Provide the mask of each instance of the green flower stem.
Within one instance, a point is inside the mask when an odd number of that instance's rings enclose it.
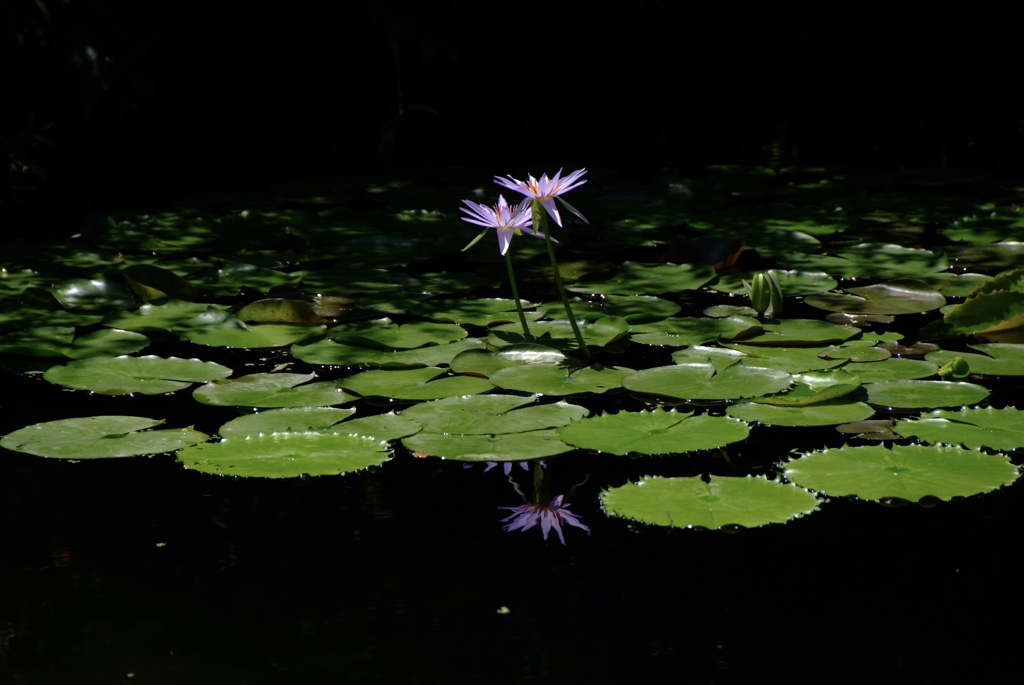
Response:
[[[532,221],[534,230],[541,230],[544,235],[556,285],[579,348],[582,353],[585,363],[589,363],[590,358],[589,351],[578,326],[564,287],[555,255],[545,211],[539,201],[535,200],[532,203]]]
[[[513,269],[512,257],[510,248],[505,254],[509,280],[513,296],[514,297],[519,318],[523,329],[524,336],[531,337],[527,322],[518,291]]]

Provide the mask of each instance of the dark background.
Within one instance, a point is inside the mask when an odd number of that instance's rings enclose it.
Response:
[[[590,2],[511,3],[395,0],[300,0],[267,6],[246,2],[86,0],[4,0],[0,5],[0,147],[8,161],[2,187],[4,220],[19,227],[49,227],[112,204],[157,202],[181,191],[261,187],[266,182],[302,175],[378,171],[396,173],[478,165],[490,173],[536,171],[607,164],[624,170],[730,161],[773,165],[853,162],[880,166],[971,164],[1002,172],[1014,169],[1024,150],[1024,112],[1019,103],[1017,25],[1011,2],[980,0],[955,11],[924,3],[840,3],[807,7],[753,2],[684,2],[629,0],[609,6]]]

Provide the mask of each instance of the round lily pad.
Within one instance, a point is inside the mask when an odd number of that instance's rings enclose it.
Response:
[[[208,440],[209,436],[190,428],[147,430],[161,425],[164,421],[132,416],[95,416],[59,420],[34,424],[8,434],[0,440],[0,447],[44,457],[79,460],[84,459],[113,458],[156,454],[173,451]]]
[[[737,526],[751,528],[773,523],[781,523],[815,512],[819,506],[818,497],[802,488],[758,477],[713,477],[707,482],[698,477],[680,478],[646,477],[637,482],[603,491],[600,496],[601,505],[608,514],[651,524],[681,528],[701,528],[715,530]]]
[[[194,398],[203,404],[223,406],[271,407],[319,407],[336,405],[357,399],[345,392],[337,381],[308,383],[315,378],[315,374],[259,373],[232,379],[214,381],[196,389],[193,394]]]
[[[44,373],[44,379],[52,383],[73,389],[86,390],[105,395],[121,395],[139,393],[152,395],[173,392],[187,387],[196,382],[206,382],[227,377],[232,373],[231,369],[216,363],[192,359],[166,358],[154,356],[135,357],[120,356],[116,357],[94,357],[71,362],[66,365],[52,367]]]
[[[928,443],[962,445],[971,449],[987,448],[1010,451],[1024,448],[1024,411],[1011,407],[996,409],[991,407],[977,408],[963,408],[959,411],[939,410],[927,413],[918,419],[897,421],[893,430],[903,437],[916,437]]]
[[[772,394],[789,387],[792,383],[792,376],[783,371],[739,364],[732,365],[718,372],[712,363],[687,363],[671,366],[665,366],[637,371],[623,378],[622,386],[633,392],[681,400],[713,400],[734,399]]]
[[[780,426],[825,426],[860,421],[873,415],[876,411],[864,402],[854,401],[846,397],[836,399],[808,406],[775,406],[751,402],[745,402],[730,406],[726,415],[752,423]]]
[[[904,409],[911,408],[925,408],[973,405],[985,399],[989,394],[989,390],[982,386],[973,383],[941,381],[907,380],[909,381],[885,381],[868,383],[863,386],[868,394],[867,401],[871,404]]]
[[[965,497],[989,491],[1015,482],[1020,472],[1003,454],[992,455],[951,446],[893,445],[891,449],[880,445],[858,447],[845,447],[807,453],[786,464],[784,472],[787,480],[808,488],[834,496],[851,496],[871,500],[896,499],[917,502],[926,496],[948,501],[954,497]]]
[[[289,432],[224,439],[220,442],[200,445],[179,451],[176,458],[188,469],[212,474],[244,477],[291,478],[304,476],[337,475],[361,470],[384,463],[390,456],[387,442],[376,438],[333,432],[314,431],[310,432]]]
[[[552,456],[570,451],[574,448],[562,441],[557,430],[549,429],[524,432],[508,433],[493,435],[463,435],[447,433],[422,432],[402,439],[403,445],[411,451],[448,459],[477,462],[484,461],[521,461]]]
[[[628,412],[598,415],[566,426],[559,431],[564,441],[577,447],[620,455],[633,454],[676,454],[716,448],[745,439],[750,431],[744,422],[729,418],[678,412],[674,410],[657,409],[652,411]]]

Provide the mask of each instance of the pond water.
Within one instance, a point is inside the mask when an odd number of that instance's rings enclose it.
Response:
[[[394,683],[612,681],[730,683],[779,677],[791,682],[999,682],[1021,665],[1013,630],[1001,627],[1020,610],[1018,540],[1024,505],[1020,484],[994,484],[971,496],[923,497],[920,503],[818,492],[817,510],[761,527],[690,528],[680,519],[651,526],[610,512],[603,493],[654,476],[783,480],[788,458],[824,449],[877,444],[835,431],[833,423],[787,427],[756,419],[739,442],[666,454],[583,447],[545,458],[543,472],[512,459],[509,476],[480,457],[449,456],[392,438],[384,464],[339,475],[274,478],[216,476],[174,453],[110,459],[47,458],[7,448],[0,455],[3,507],[0,606],[0,683]],[[41,327],[25,301],[82,336],[143,302],[110,306],[120,290],[107,282],[131,264],[150,263],[183,277],[201,293],[192,302],[239,306],[272,296],[299,299],[299,292],[343,296],[365,310],[336,309],[330,327],[372,337],[365,324],[386,313],[402,324],[418,321],[414,292],[468,299],[509,297],[492,235],[465,255],[457,251],[474,233],[455,218],[459,198],[497,197],[484,176],[452,187],[429,182],[378,184],[362,179],[297,183],[264,196],[200,198],[148,218],[115,213],[109,229],[95,221],[49,256],[21,245],[13,247],[5,291],[4,394],[0,436],[33,425],[77,417],[141,416],[215,436],[251,407],[196,402],[192,385],[174,392],[107,395],[45,381],[41,372],[90,355],[60,357],[26,354],[23,332]],[[973,176],[903,175],[889,180],[814,170],[792,175],[725,167],[642,179],[603,181],[598,171],[574,202],[593,225],[567,225],[560,263],[584,280],[589,299],[619,306],[616,288],[597,298],[607,280],[637,278],[627,264],[658,265],[666,252],[693,254],[685,239],[710,235],[747,241],[738,269],[820,272],[839,277],[825,292],[911,276],[943,293],[933,274],[993,274],[1015,267],[1024,184]],[[139,327],[150,340],[135,356],[195,358],[227,366],[235,377],[266,372],[317,373],[317,381],[348,383],[362,365],[312,362],[293,342],[250,349],[196,342],[196,329]],[[563,397],[542,393],[538,407],[565,400],[591,415],[638,415],[659,405],[722,419],[744,399],[675,398],[619,388]],[[544,540],[539,529],[505,532],[501,520],[533,493],[535,472],[550,496],[562,494],[589,532],[567,525]],[[628,338],[592,345],[599,364],[640,369],[690,362],[672,355],[699,345],[636,343],[651,323],[631,319]],[[746,298],[700,285],[658,290],[643,280],[636,290],[680,306],[668,319],[700,318],[711,305],[746,305]],[[526,237],[516,237],[524,299],[558,304],[543,273],[545,255]],[[1022,385],[1011,359],[1005,375],[975,373],[964,379],[991,393],[968,407],[1014,408]],[[929,386],[929,401],[904,408],[881,406],[858,381],[846,400],[869,403],[874,418],[915,419],[944,406],[948,386]],[[924,305],[863,332],[912,336],[944,313]],[[358,418],[406,411],[419,401],[347,397]],[[786,292],[786,318],[824,320],[828,313]],[[921,251],[876,250],[851,268],[864,276],[854,279],[828,258],[852,259],[863,243]],[[230,223],[242,212],[263,217],[250,239],[231,242]],[[980,339],[941,338],[943,348],[969,359]],[[982,446],[982,453],[1018,464],[1013,448]],[[135,280],[166,292],[175,285],[137,272]],[[39,307],[41,290],[56,293],[60,308]],[[729,350],[729,335],[714,333],[705,342]],[[484,339],[494,332],[470,322],[469,337]],[[758,238],[769,226],[796,238]],[[453,423],[470,405],[445,409]],[[372,288],[362,269],[381,269]],[[921,438],[899,438],[883,444],[927,443]],[[947,290],[946,302],[961,303],[964,296]]]

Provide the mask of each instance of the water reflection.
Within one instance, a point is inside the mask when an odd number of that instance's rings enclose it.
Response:
[[[590,535],[590,528],[580,521],[579,516],[568,510],[568,504],[565,500],[567,496],[560,494],[550,499],[548,484],[550,473],[542,461],[533,461],[532,465],[534,497],[528,500],[524,495],[525,503],[514,507],[499,507],[513,512],[502,520],[504,531],[518,530],[523,531],[539,526],[545,542],[551,530],[556,532],[561,543],[566,544],[562,528],[563,524],[581,529]],[[522,497],[522,493],[511,478],[509,479]],[[570,491],[569,496],[576,490],[575,485]]]

